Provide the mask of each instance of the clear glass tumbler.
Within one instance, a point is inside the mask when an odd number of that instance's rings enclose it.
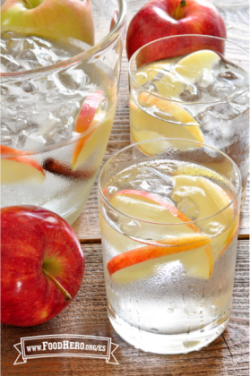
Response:
[[[155,139],[131,145],[118,152],[108,160],[101,170],[98,182],[100,223],[102,238],[103,258],[109,319],[116,332],[126,341],[137,348],[150,352],[163,354],[185,353],[205,347],[223,332],[229,320],[232,301],[241,192],[241,177],[237,166],[229,157],[212,147],[194,141],[178,139]],[[225,166],[221,173],[221,165]]]
[[[183,138],[203,142],[217,148],[232,158],[239,168],[242,176],[242,205],[245,199],[249,160],[249,52],[233,43],[223,39],[210,36],[196,35],[179,35],[156,40],[140,48],[132,57],[129,66],[131,142],[136,142],[159,137]]]
[[[5,29],[1,35],[2,52],[1,67],[1,181],[1,206],[7,206],[27,204],[40,206],[52,210],[72,224],[79,215],[88,197],[96,177],[106,149],[111,130],[116,109],[123,43],[124,41],[126,4],[124,0],[97,0],[92,2],[92,9],[94,28],[94,45],[90,45],[77,39],[71,38],[60,40],[28,33],[18,33]],[[72,0],[67,6],[72,7]]]

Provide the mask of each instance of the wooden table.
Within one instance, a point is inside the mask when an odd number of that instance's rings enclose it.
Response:
[[[29,376],[51,375],[70,376],[82,375],[91,376],[117,375],[132,376],[192,376],[247,376],[249,372],[249,333],[248,329],[249,319],[249,186],[248,183],[246,202],[242,210],[239,235],[236,272],[233,295],[233,309],[230,321],[224,333],[215,341],[207,347],[198,352],[182,355],[163,356],[142,352],[125,343],[113,330],[107,318],[105,289],[101,250],[101,244],[97,206],[97,189],[95,184],[85,208],[80,217],[73,226],[81,242],[86,258],[86,267],[85,276],[80,290],[75,301],[63,312],[57,317],[45,324],[33,327],[25,328],[2,326],[2,376],[8,376],[20,375]],[[19,342],[21,337],[53,334],[77,334],[94,336],[111,337],[113,342],[120,346],[114,353],[120,365],[106,364],[104,359],[78,358],[49,358],[28,360],[26,364],[20,365],[13,365],[18,354],[13,345]],[[105,156],[105,160],[117,150],[129,144],[129,120],[127,70],[127,60],[124,52],[120,85],[119,101],[109,145]],[[221,0],[216,2],[226,22],[228,30],[228,37],[243,46],[247,46],[248,38],[247,34],[249,9],[248,4],[245,0],[238,2],[232,0],[228,1],[226,7]],[[144,2],[139,1],[135,4],[130,0],[128,4],[128,20]]]

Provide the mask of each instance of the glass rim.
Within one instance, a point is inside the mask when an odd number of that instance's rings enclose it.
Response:
[[[79,62],[89,58],[89,57],[98,52],[105,50],[112,42],[118,38],[118,34],[124,23],[127,9],[126,0],[116,0],[120,4],[120,8],[117,21],[112,30],[97,44],[92,46],[88,49],[70,58],[58,63],[48,65],[48,66],[36,68],[37,69],[24,70],[16,72],[5,72],[7,73],[0,72],[0,77],[5,78],[13,78],[18,77],[16,78],[24,77],[38,73],[44,73],[52,71],[56,69],[70,67]]]
[[[157,39],[150,42],[142,46],[134,52],[129,61],[128,68],[129,77],[138,88],[143,91],[151,95],[164,100],[167,101],[190,106],[195,105],[202,104],[206,104],[225,103],[232,98],[236,98],[241,95],[249,91],[249,89],[244,90],[239,93],[235,95],[230,96],[230,95],[223,99],[219,99],[214,101],[205,102],[203,101],[188,101],[190,102],[184,101],[176,100],[171,97],[164,96],[159,94],[155,92],[151,92],[140,85],[136,81],[132,73],[132,69],[131,68],[132,64],[136,58],[137,55],[146,47],[162,40],[166,40],[175,38],[192,37],[206,38],[211,39],[215,39],[223,41],[233,45],[242,50],[245,54],[249,54],[249,51],[243,47],[239,46],[238,44],[228,40],[224,38],[208,35],[198,34],[184,34],[180,35],[174,35]],[[249,72],[246,72],[248,75],[249,76]],[[195,50],[191,53],[196,52]],[[155,61],[160,61],[159,59]]]
[[[202,147],[207,147],[219,153],[225,157],[232,165],[235,169],[238,177],[238,184],[239,182],[238,188],[234,186],[236,193],[235,191],[234,198],[230,199],[230,203],[228,204],[220,210],[210,216],[186,222],[176,223],[178,224],[168,223],[163,223],[148,221],[141,219],[135,217],[125,213],[114,207],[107,199],[104,195],[102,190],[100,181],[102,173],[109,162],[118,155],[123,152],[129,149],[148,142],[168,140],[186,142],[201,145],[201,143],[197,141],[185,139],[177,138],[172,138],[160,137],[162,138],[151,139],[128,145],[115,153],[107,160],[101,168],[98,175],[97,182],[98,189],[99,193],[107,206],[118,213],[132,220],[136,220],[146,224],[150,224],[158,226],[178,226],[194,224],[207,220],[216,216],[229,208],[236,200],[241,192],[242,186],[242,179],[241,174],[238,167],[234,161],[224,153],[218,149],[212,146],[202,143]],[[217,172],[218,175],[222,175],[221,174]]]

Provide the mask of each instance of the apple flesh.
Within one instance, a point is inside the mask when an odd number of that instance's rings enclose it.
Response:
[[[45,209],[33,206],[17,206],[1,208],[1,323],[9,325],[20,326],[30,326],[40,324],[51,319],[60,313],[75,297],[81,285],[84,273],[85,265],[84,255],[79,242],[73,230],[68,223],[56,214]]]
[[[91,4],[90,0],[81,1],[77,0],[8,0],[1,6],[1,32],[11,31],[28,35],[34,35],[46,38],[51,38],[59,40],[67,40],[71,38],[77,39],[85,42],[90,45],[94,45],[94,27]]]
[[[110,275],[123,269],[146,261],[163,257],[169,255],[177,254],[197,249],[205,246],[211,242],[208,236],[204,235],[199,235],[195,234],[195,235],[187,237],[176,239],[170,239],[164,243],[168,245],[167,247],[153,246],[147,246],[138,248],[118,255],[112,258],[107,264],[107,268]],[[195,243],[188,244],[190,241]]]
[[[77,121],[75,128],[75,132],[80,133],[88,132],[87,134],[80,139],[80,140],[76,142],[76,145],[73,152],[72,159],[72,171],[74,171],[83,164],[83,161],[86,160],[86,156],[82,155],[83,149],[86,145],[89,140],[96,129],[94,119],[98,109],[104,97],[102,91],[96,91],[89,95],[86,99],[83,104],[79,115]]]
[[[42,166],[36,161],[31,158],[26,156],[28,153],[17,150],[13,148],[8,147],[4,145],[0,145],[1,163],[1,183],[6,185],[11,184],[42,184],[45,179],[45,172]]]
[[[209,2],[205,0],[200,1],[196,0],[151,0],[140,9],[132,19],[128,28],[126,40],[126,47],[128,59],[130,59],[134,52],[144,45],[157,39],[175,35],[192,34],[206,35],[226,38],[226,28],[224,22],[217,9]],[[146,48],[141,51],[138,56],[137,63],[138,67],[143,64],[167,58],[184,55],[202,49],[210,49],[218,52],[223,53],[224,49],[224,45],[223,41],[212,39],[199,38],[199,40],[190,36],[183,43],[183,40],[179,42],[175,39],[162,41]]]

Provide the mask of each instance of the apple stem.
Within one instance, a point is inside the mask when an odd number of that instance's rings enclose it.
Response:
[[[187,5],[187,1],[185,0],[181,0],[177,8],[175,15],[175,19],[177,20],[181,18],[179,14],[181,8],[185,7]]]
[[[25,3],[26,3],[29,8],[32,9],[33,9],[33,8],[29,1],[27,0],[23,0],[24,2]]]
[[[64,288],[51,274],[44,269],[42,269],[44,275],[48,278],[54,283],[56,287],[63,295],[66,301],[71,301],[72,299],[72,298],[68,291],[64,289]]]

